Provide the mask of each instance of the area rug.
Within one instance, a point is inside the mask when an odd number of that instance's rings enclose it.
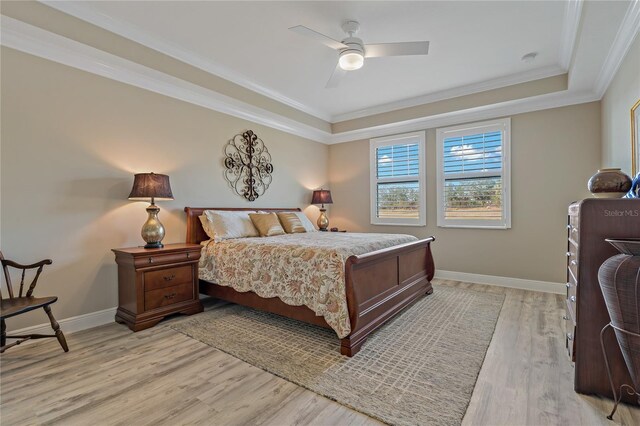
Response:
[[[271,373],[389,424],[400,425],[457,425],[461,423],[469,402],[504,300],[504,296],[444,286],[435,286],[434,294],[421,299],[369,337],[359,353],[350,359],[339,354],[339,339],[333,331],[271,314],[236,305],[226,305],[169,325],[174,329]]]

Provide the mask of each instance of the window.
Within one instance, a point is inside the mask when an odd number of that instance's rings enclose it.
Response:
[[[437,129],[437,146],[438,172],[437,179],[438,227],[448,227],[500,228],[506,229],[511,227],[510,208],[510,118]]]
[[[425,175],[425,163],[424,159],[425,141],[425,132],[417,132],[408,134],[372,139],[370,140],[371,182],[371,223],[378,225],[403,225],[426,226]]]

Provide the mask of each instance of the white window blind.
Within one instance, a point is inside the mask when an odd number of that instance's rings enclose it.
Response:
[[[509,136],[510,119],[504,119],[495,121],[438,129],[437,134],[438,160],[438,226],[510,228],[509,160],[510,134]]]
[[[371,172],[371,224],[408,225],[425,225],[424,156],[424,132],[407,134],[370,140]]]

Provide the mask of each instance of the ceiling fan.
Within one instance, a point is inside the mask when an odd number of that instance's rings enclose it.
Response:
[[[329,80],[326,85],[327,88],[337,87],[341,78],[345,75],[347,71],[357,70],[363,66],[365,58],[371,58],[393,56],[416,55],[427,55],[429,48],[429,41],[405,42],[374,44],[369,44],[365,45],[361,39],[353,36],[358,32],[360,25],[356,20],[348,20],[343,23],[342,28],[349,36],[341,41],[335,40],[325,35],[304,26],[300,25],[288,28],[295,32],[312,38],[339,52],[338,62]]]

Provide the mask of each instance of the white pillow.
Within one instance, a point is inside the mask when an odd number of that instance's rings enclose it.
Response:
[[[234,238],[258,237],[259,233],[253,224],[249,216],[250,211],[225,211],[205,210],[204,213],[208,221],[210,226],[204,228],[208,235],[216,241]],[[210,235],[206,229],[212,230],[215,235]]]
[[[298,217],[302,223],[307,233],[308,232],[318,232],[312,223],[304,213],[300,212],[295,212],[295,213]]]
[[[206,215],[204,213],[198,217],[206,234],[212,239],[216,236],[214,231],[212,222],[210,222]],[[212,240],[208,240],[206,241],[210,241]]]

